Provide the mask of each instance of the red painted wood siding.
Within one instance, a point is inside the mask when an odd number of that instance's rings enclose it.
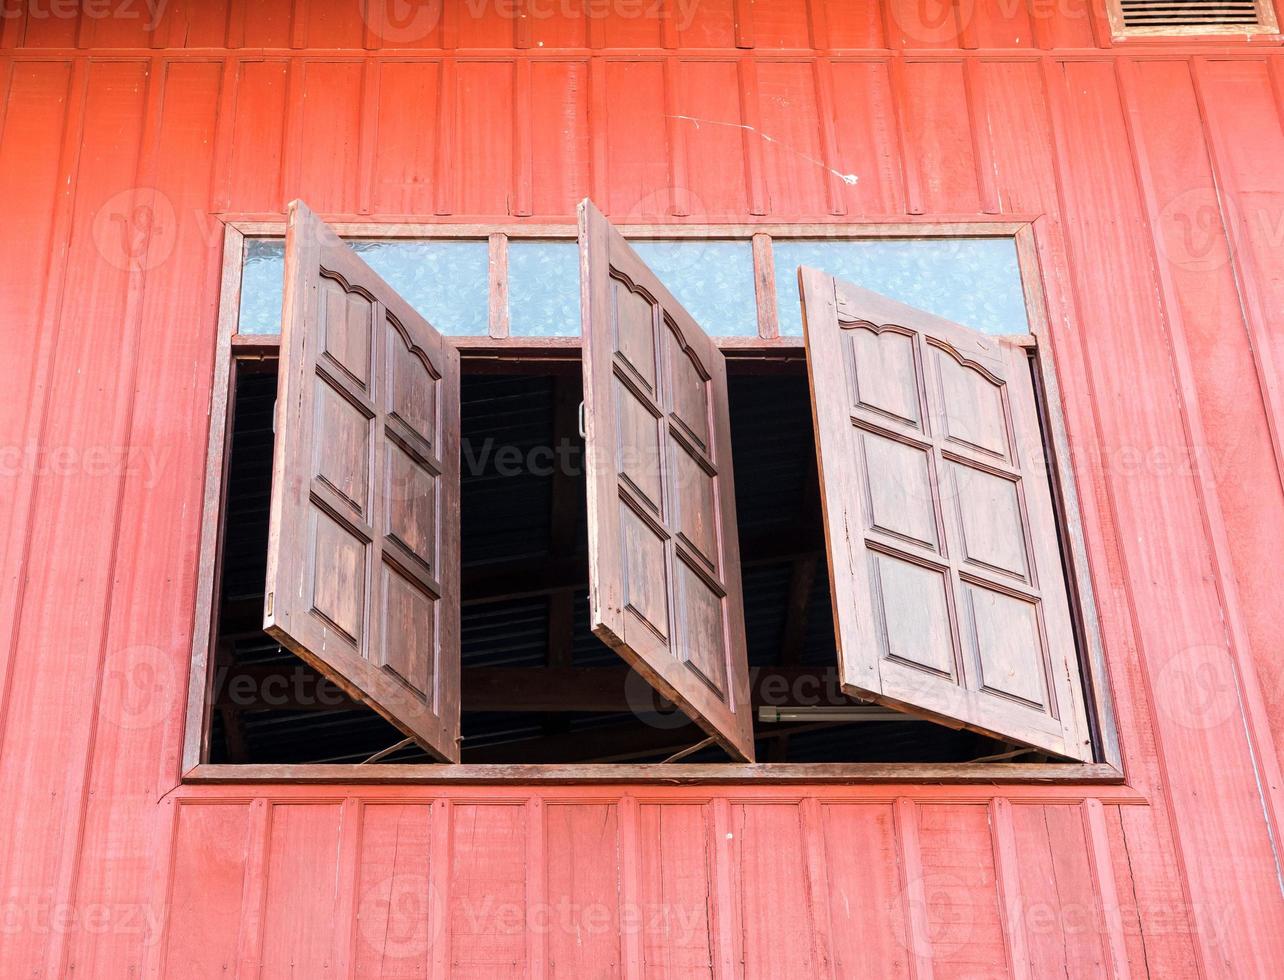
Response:
[[[909,3],[697,1],[618,5],[596,19],[565,15],[561,4],[446,4],[440,16],[371,29],[354,2],[169,2],[154,32],[131,16],[0,16],[0,359],[7,387],[0,405],[0,841],[0,958],[6,976],[1002,976],[1269,976],[1284,962],[1284,910],[1276,857],[1284,715],[1279,557],[1284,546],[1284,65],[1278,40],[1114,43],[1096,6],[976,0],[943,27]],[[1034,219],[1128,777],[1127,787],[547,788],[192,787],[178,783],[223,215],[275,215],[297,194],[332,218],[565,221],[585,193],[622,221],[925,221],[1002,215]]]

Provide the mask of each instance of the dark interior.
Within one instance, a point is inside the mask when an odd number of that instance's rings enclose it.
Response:
[[[586,491],[577,415],[582,392],[579,361],[465,362],[462,389],[462,761],[469,763],[661,762],[705,740],[703,731],[655,697],[637,676],[628,684],[622,662],[589,628],[586,543]],[[237,361],[208,761],[240,763],[359,763],[403,741],[402,734],[372,710],[349,699],[261,632],[277,362]],[[750,668],[787,677],[787,693],[771,695],[772,704],[852,704],[837,691],[835,651],[806,376],[801,363],[749,358],[729,362],[732,436]],[[760,762],[942,762],[975,760],[1012,752],[1010,744],[908,717],[903,721],[761,721],[754,717]],[[380,762],[431,761],[413,744],[379,757]],[[712,745],[684,756],[681,763],[728,761],[723,749]],[[500,668],[528,668],[516,685]]]

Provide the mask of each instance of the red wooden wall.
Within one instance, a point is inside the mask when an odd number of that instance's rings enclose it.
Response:
[[[1092,0],[962,0],[942,27],[931,5],[813,0],[605,0],[587,20],[555,0],[406,4],[393,24],[366,23],[355,1],[170,0],[153,32],[140,3],[121,0],[66,19],[57,4],[0,7],[0,359],[7,388],[0,402],[0,842],[0,958],[5,976],[864,976],[1269,976],[1284,962],[1278,748],[1284,740],[1284,615],[1279,557],[1284,548],[1284,67],[1278,41],[1115,42]],[[1126,787],[396,788],[184,787],[179,778],[223,215],[277,214],[296,195],[331,217],[565,220],[586,193],[619,220],[897,221],[1006,215],[1037,219],[1039,248],[1128,778]]]

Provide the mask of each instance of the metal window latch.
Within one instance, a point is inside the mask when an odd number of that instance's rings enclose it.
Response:
[[[586,410],[585,401],[580,401],[578,408],[578,432],[581,439],[587,439],[586,426]]]

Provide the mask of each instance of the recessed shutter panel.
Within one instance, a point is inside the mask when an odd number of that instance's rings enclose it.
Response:
[[[1077,760],[1092,757],[1076,651],[1027,351],[1017,344],[981,334],[810,269],[801,269],[800,279],[841,675],[846,692]]]
[[[370,705],[437,758],[458,760],[459,694],[458,492],[459,488],[459,365],[457,351],[301,202],[289,208],[265,613],[266,631],[357,699]]]
[[[590,581],[593,630],[669,700],[673,701],[738,759],[753,761],[753,742],[732,469],[725,360],[713,343],[590,201],[579,206],[582,277],[583,363],[587,435]]]

